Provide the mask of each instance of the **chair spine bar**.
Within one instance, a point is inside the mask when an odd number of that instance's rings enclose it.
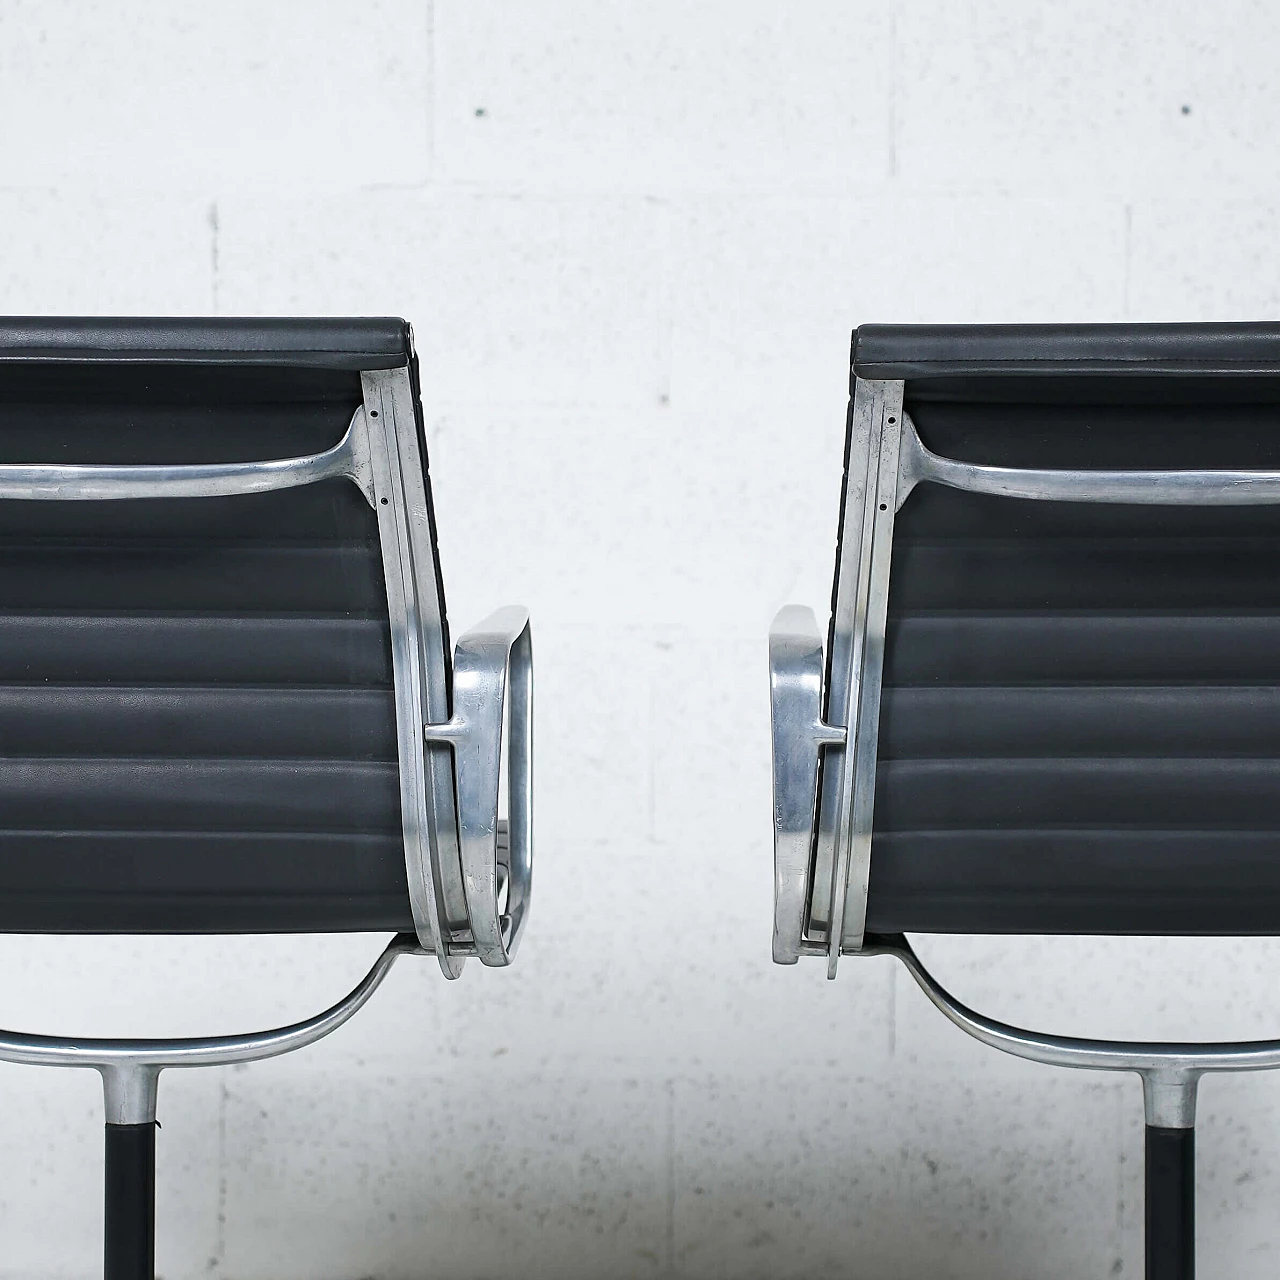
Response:
[[[891,548],[898,497],[900,444],[902,437],[902,383],[857,381],[850,428],[849,461],[842,526],[844,543],[832,622],[830,693],[826,722],[847,728],[848,744],[835,752],[835,782],[830,800],[824,792],[819,838],[819,869],[824,842],[828,844],[831,887],[827,936],[828,976],[834,977],[840,952],[860,950],[864,937],[869,877],[880,697],[884,657]]]
[[[447,978],[459,976],[467,943],[453,935],[466,926],[467,912],[459,857],[452,763],[448,744],[425,742],[424,726],[449,720],[449,666],[435,585],[436,567],[408,368],[362,374],[367,450],[372,481],[371,500],[377,515],[390,622],[402,819],[409,898],[417,935],[423,948],[433,952]]]

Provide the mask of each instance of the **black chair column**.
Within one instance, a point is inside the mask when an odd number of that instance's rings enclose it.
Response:
[[[156,1157],[155,1124],[120,1125],[108,1123],[105,1127],[105,1151],[104,1274],[107,1280],[153,1280],[155,1269],[155,1161]]]
[[[1145,1214],[1146,1274],[1149,1280],[1190,1280],[1195,1270],[1195,1128],[1164,1128],[1147,1125],[1145,1129]]]

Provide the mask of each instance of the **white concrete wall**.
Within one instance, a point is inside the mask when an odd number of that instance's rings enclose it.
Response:
[[[1274,318],[1280,305],[1277,259],[1280,12],[1265,0],[996,2],[459,0],[0,2],[0,306],[9,313],[403,313],[417,326],[450,610],[459,625],[510,599],[533,607],[538,667],[538,884],[533,922],[517,969],[444,983],[430,962],[402,964],[372,1006],[332,1040],[299,1056],[246,1069],[165,1076],[161,1090],[159,1271],[168,1280],[420,1280],[421,1276],[993,1278],[1140,1275],[1139,1086],[1003,1060],[951,1031],[888,961],[847,961],[833,985],[817,966],[770,965],[770,840],[765,628],[780,603],[826,604],[836,519],[849,331],[858,322]],[[0,1021],[90,1032],[231,1029],[310,1012],[356,976],[377,944],[363,938],[320,941],[2,942]],[[928,944],[960,993],[1003,1014],[1062,1028],[1194,1035],[1280,1032],[1273,945],[1025,941]],[[0,1277],[89,1277],[99,1265],[100,1105],[94,1077],[0,1067]],[[1273,1277],[1280,1238],[1280,1079],[1209,1082],[1202,1096],[1200,1250],[1205,1275]]]

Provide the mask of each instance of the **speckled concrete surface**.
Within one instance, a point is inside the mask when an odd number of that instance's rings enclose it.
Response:
[[[430,965],[402,964],[370,1007],[331,1040],[295,1058],[228,1072],[167,1076],[161,1086],[159,1273],[167,1280],[479,1280],[493,1276],[1000,1280],[1142,1274],[1139,1087],[1000,1059],[953,1032],[888,961],[846,962],[839,980],[769,965],[770,858],[765,630],[780,603],[828,601],[842,443],[848,330],[858,322],[1275,318],[1280,306],[1276,259],[1279,12],[1259,0],[955,4],[954,0],[592,3],[587,0],[327,0],[323,3],[16,0],[0,6],[0,306],[9,313],[403,313],[416,324],[450,613],[463,626],[508,599],[533,608],[538,666],[538,884],[532,924],[516,970],[443,983]],[[258,1025],[317,1009],[361,971],[375,940],[3,941],[0,1019],[11,1026],[150,1031]],[[1275,944],[930,940],[927,951],[963,998],[1065,1030],[1222,1035],[1276,1032]],[[0,1278],[67,1280],[97,1274],[101,1183],[97,1093],[92,1077],[0,1067]],[[1280,1079],[1213,1080],[1202,1095],[1199,1232],[1203,1274],[1270,1280],[1280,1245]]]

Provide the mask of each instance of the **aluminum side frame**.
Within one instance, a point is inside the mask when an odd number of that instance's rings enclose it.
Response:
[[[449,721],[450,670],[438,595],[436,562],[408,368],[362,373],[373,506],[377,516],[389,613],[394,679],[403,834],[410,903],[416,931],[422,946],[434,952],[446,978],[459,977],[465,952],[467,912],[458,847],[453,772],[447,748],[426,744],[424,726]]]
[[[532,645],[528,613],[516,605],[498,611],[459,638],[451,666],[439,603],[438,574],[412,388],[408,368],[363,373],[371,497],[378,519],[391,631],[406,868],[415,928],[423,949],[433,951],[446,977],[457,978],[466,956],[477,956],[486,966],[505,966],[513,960],[527,915],[532,878]],[[503,834],[499,802],[504,724],[508,743],[509,817]]]
[[[897,500],[903,383],[857,380],[853,399],[841,525],[842,532],[831,618],[824,720],[833,728],[846,732],[848,745],[827,750],[820,778],[810,920],[814,940],[825,940],[829,976],[834,977],[841,949],[858,950],[864,931],[869,874],[881,677],[883,665],[891,545]]]
[[[903,405],[903,382],[856,379],[851,409],[841,530],[823,687],[820,650],[809,615],[790,606],[777,615],[770,635],[770,674],[773,706],[775,877],[774,960],[790,964],[803,955],[825,955],[833,977],[841,954],[860,953],[865,940],[881,692],[894,515],[917,484],[926,482],[1027,500],[1207,506],[1280,504],[1280,470],[1129,471],[998,467],[937,456],[924,445]],[[805,814],[814,815],[807,831],[803,825]]]

